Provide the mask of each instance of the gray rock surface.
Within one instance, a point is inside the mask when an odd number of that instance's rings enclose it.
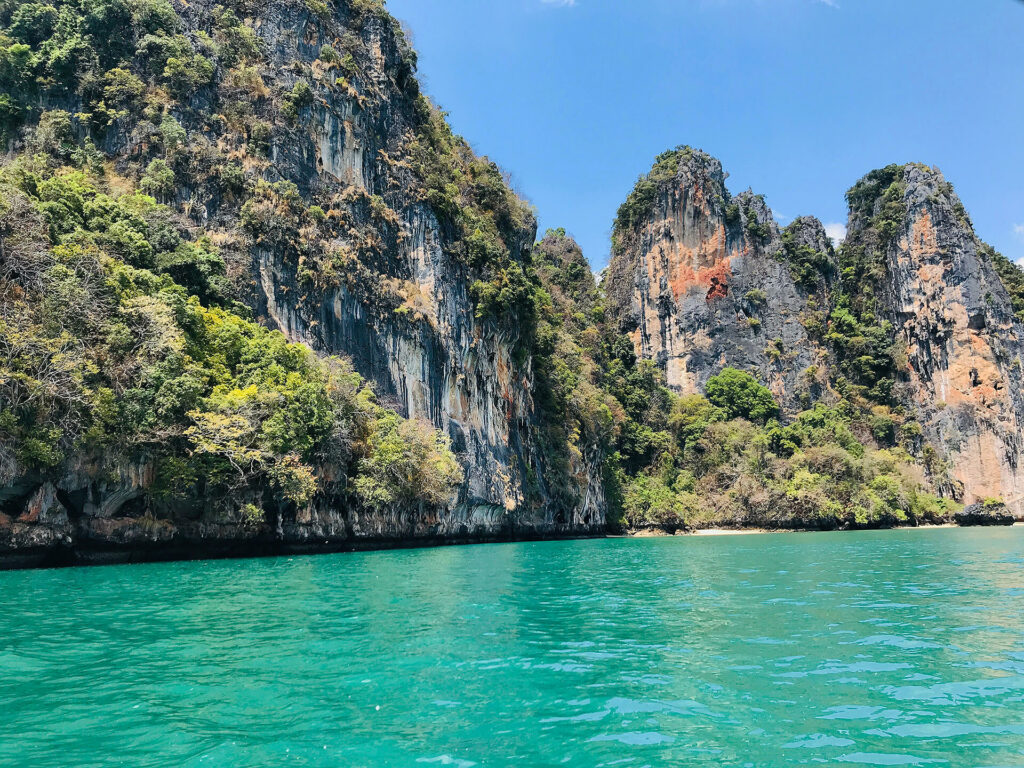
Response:
[[[1022,432],[1024,425],[1024,329],[1016,319],[1009,298],[992,264],[990,253],[978,238],[959,198],[939,171],[919,164],[902,167],[902,218],[895,236],[886,245],[862,234],[872,225],[863,216],[851,215],[850,230],[853,239],[863,239],[869,258],[878,258],[884,269],[877,282],[882,312],[895,327],[897,341],[905,346],[906,366],[896,397],[916,413],[926,436],[945,463],[952,481],[947,493],[969,504],[988,498],[1002,498],[1016,515],[1024,511],[1024,470],[1021,466]]]
[[[71,559],[104,550],[161,556],[305,547],[315,549],[429,541],[460,541],[584,534],[603,531],[605,508],[598,456],[577,475],[587,478],[579,507],[566,513],[547,503],[543,461],[535,447],[536,415],[531,395],[533,378],[525,328],[514,321],[478,319],[469,289],[477,276],[456,249],[457,234],[425,198],[423,181],[415,176],[409,150],[424,119],[412,54],[397,23],[384,12],[346,2],[332,3],[330,16],[317,15],[307,3],[275,0],[252,9],[252,24],[264,54],[256,69],[261,85],[233,97],[255,110],[243,130],[262,119],[270,129],[264,158],[252,154],[238,130],[225,125],[222,100],[230,73],[214,54],[216,87],[199,89],[173,116],[189,133],[189,151],[172,163],[178,183],[170,204],[216,241],[258,319],[324,355],[345,355],[374,387],[381,401],[407,417],[428,420],[448,434],[464,469],[465,482],[446,507],[378,510],[348,509],[342,493],[316,498],[306,509],[267,512],[267,521],[246,521],[199,498],[169,508],[148,497],[153,468],[145,461],[75,459],[56,479],[29,476],[0,493],[0,553],[36,553],[43,557]],[[340,220],[329,250],[359,256],[359,270],[339,278],[309,258],[307,232],[248,233],[239,200],[224,192],[215,177],[201,172],[203,154],[239,156],[250,182],[291,182],[305,205],[320,204],[332,225]],[[115,124],[104,135],[102,147],[122,169],[149,151],[154,125],[124,130]],[[172,1],[186,35],[201,42],[220,10],[215,0]],[[513,261],[523,261],[533,244],[537,227],[529,213],[504,240]],[[300,80],[309,84],[313,97],[292,120],[283,119],[280,103]],[[324,46],[355,51],[355,75],[318,60]]]
[[[622,329],[631,335],[639,356],[654,360],[665,372],[669,386],[681,393],[702,392],[707,380],[728,366],[747,371],[766,384],[786,407],[793,410],[817,383],[807,369],[824,362],[824,352],[810,339],[802,321],[808,308],[806,291],[797,286],[785,257],[781,232],[763,198],[748,191],[733,198],[729,194],[720,162],[696,149],[685,155],[673,180],[659,185],[654,204],[638,227],[621,235],[605,280],[610,306]],[[801,219],[798,226],[800,239],[817,243],[825,232],[815,219]]]
[[[968,506],[955,515],[956,524],[963,527],[978,526],[1011,526],[1016,521],[1005,504],[988,505],[977,503]]]

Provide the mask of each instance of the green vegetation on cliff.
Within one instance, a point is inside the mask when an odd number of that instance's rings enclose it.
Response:
[[[657,156],[651,170],[646,174],[641,176],[623,204],[619,207],[613,228],[613,250],[621,248],[622,239],[627,233],[636,229],[650,214],[660,191],[675,179],[681,163],[685,162],[694,154],[690,146],[680,146]]]
[[[984,246],[983,251],[991,261],[999,277],[1009,296],[1015,314],[1018,320],[1024,323],[1024,270],[1019,266],[994,249],[989,246]]]
[[[832,283],[836,277],[832,250],[822,251],[798,240],[801,222],[797,220],[782,230],[782,256],[789,267],[792,276],[797,285],[809,293],[813,293],[819,289],[823,283]]]
[[[893,525],[942,519],[956,506],[927,494],[909,455],[900,448],[878,449],[871,440],[858,437],[859,425],[847,408],[818,405],[783,423],[773,418],[762,424],[730,415],[747,409],[755,392],[754,402],[768,404],[772,395],[746,374],[728,368],[707,384],[712,399],[697,395],[675,398],[669,419],[670,447],[660,460],[628,482],[624,503],[625,518],[631,527],[683,528],[714,525],[823,528]]]
[[[895,339],[895,329],[881,314],[878,293],[886,277],[886,250],[896,236],[905,216],[903,166],[891,165],[869,174],[847,192],[852,220],[857,224],[839,250],[839,260],[843,290],[830,317],[825,338],[835,351],[840,371],[845,378],[840,384],[842,388],[850,387],[846,394],[882,405],[893,405],[893,392],[899,373],[902,347]]]
[[[564,459],[562,480],[567,486],[574,458],[588,450],[603,457],[611,522],[631,529],[653,527],[671,529],[717,525],[826,528],[887,525],[943,519],[955,506],[925,492],[921,475],[906,448],[914,443],[913,429],[901,429],[902,417],[885,407],[856,407],[844,399],[831,407],[819,403],[798,415],[784,417],[770,391],[747,373],[728,367],[708,382],[704,395],[677,396],[668,390],[654,362],[636,359],[632,341],[604,322],[603,292],[596,286],[577,245],[560,230],[552,230],[534,249],[535,270],[550,299],[542,315],[541,346],[536,355],[538,398],[549,432],[548,449],[556,455],[567,440],[571,453]],[[871,348],[866,328],[844,326],[833,331],[849,341],[850,349]]]
[[[534,394],[541,426],[539,440],[547,469],[546,486],[564,509],[572,509],[588,479],[588,471],[603,482],[614,519],[620,519],[624,480],[649,462],[664,448],[666,419],[671,397],[653,363],[638,360],[631,341],[605,320],[604,298],[578,245],[561,230],[549,230],[533,251],[533,274],[538,283],[536,294],[539,321],[534,356],[535,383]]]
[[[241,493],[262,500],[261,488],[283,503],[306,504],[324,487],[326,472],[336,486],[352,475],[355,497],[369,504],[416,501],[443,504],[462,475],[444,439],[432,429],[403,421],[376,403],[372,392],[344,360],[319,360],[310,350],[252,322],[221,290],[225,266],[210,241],[190,241],[180,218],[145,194],[113,192],[125,179],[56,165],[41,155],[19,160],[0,174],[0,241],[4,255],[0,281],[0,479],[7,483],[22,473],[46,474],[75,456],[110,465],[144,458],[155,465],[154,497],[206,495],[227,500]]]

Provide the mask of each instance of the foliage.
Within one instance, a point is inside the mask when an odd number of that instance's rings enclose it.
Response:
[[[637,361],[630,341],[604,322],[603,300],[580,248],[563,230],[550,230],[532,252],[533,273],[540,286],[537,295],[538,329],[533,350],[534,396],[540,426],[537,440],[544,458],[543,481],[549,498],[561,514],[568,514],[585,492],[589,474],[603,475],[613,521],[622,515],[620,488],[635,467],[647,464],[671,441],[664,428],[670,396],[652,363]]]
[[[894,164],[871,172],[848,191],[846,197],[853,217],[871,225],[874,229],[879,230],[880,241],[884,244],[889,242],[899,224],[903,221],[905,210],[902,202],[905,186],[903,179],[905,167]]]
[[[167,199],[173,195],[175,188],[175,176],[173,171],[164,160],[157,158],[150,162],[140,182],[140,188],[147,194],[155,198]]]
[[[673,180],[678,172],[680,164],[688,160],[693,154],[692,147],[680,146],[657,156],[650,172],[640,177],[633,190],[618,210],[614,226],[613,241],[618,242],[619,236],[633,230],[647,218],[663,186]]]
[[[1024,269],[987,245],[983,246],[983,254],[990,260],[1010,298],[1011,304],[1018,320],[1024,323]]]
[[[625,482],[624,503],[627,522],[634,528],[654,526],[670,529],[711,525],[756,525],[770,527],[832,528],[899,524],[943,519],[954,507],[925,492],[908,456],[897,449],[881,450],[863,445],[853,433],[851,421],[842,408],[830,408],[819,403],[784,426],[773,420],[761,428],[741,419],[728,420],[725,413],[698,394],[677,401],[672,418],[676,447],[660,461]]]
[[[368,436],[369,455],[359,462],[359,473],[354,482],[355,491],[368,505],[380,507],[392,504],[412,504],[421,503],[442,505],[449,501],[453,491],[463,480],[462,468],[450,451],[450,440],[427,422],[402,419],[392,412],[381,411]]]
[[[286,118],[291,121],[295,121],[302,110],[312,105],[314,98],[313,92],[308,83],[304,80],[300,80],[295,83],[292,89],[285,97],[282,111]]]
[[[208,59],[198,54],[168,57],[163,71],[163,79],[172,93],[179,97],[187,97],[201,87],[209,83],[213,75],[214,70],[213,65]]]
[[[177,216],[145,195],[113,193],[103,179],[77,169],[45,166],[23,158],[0,175],[0,244],[4,254],[0,276],[0,462],[21,472],[46,472],[71,456],[95,453],[107,459],[145,455],[158,466],[158,480],[148,491],[153,499],[200,492],[227,504],[253,491],[279,506],[304,504],[329,489],[323,474],[353,476],[352,491],[367,505],[382,502],[382,486],[402,502],[444,503],[462,476],[446,438],[426,425],[408,422],[375,403],[373,393],[344,360],[319,360],[311,351],[236,314],[217,286],[225,265],[210,242],[189,240]]]
[[[826,251],[819,251],[807,244],[799,241],[798,235],[803,225],[797,220],[782,231],[783,256],[795,282],[806,291],[812,292],[818,289],[822,281],[831,282],[835,277],[835,265],[830,244],[826,244]]]
[[[929,518],[942,506],[922,493],[899,443],[919,440],[921,430],[889,404],[899,365],[891,327],[878,323],[873,290],[885,268],[884,250],[902,225],[902,173],[898,165],[875,173],[849,192],[854,213],[869,224],[841,255],[844,278],[864,289],[845,297],[822,330],[842,361],[847,399],[830,409],[822,405],[782,421],[769,391],[747,374],[727,369],[708,383],[706,395],[674,396],[655,363],[637,359],[632,341],[605,320],[604,299],[580,250],[563,231],[551,231],[531,252],[523,249],[536,223],[498,166],[476,154],[417,89],[414,52],[379,0],[306,1],[322,27],[320,61],[272,70],[247,6],[233,3],[183,18],[167,0],[55,0],[0,4],[0,141],[21,155],[0,172],[0,475],[56,473],[70,457],[144,457],[158,468],[145,505],[185,494],[233,507],[248,526],[259,527],[276,511],[338,496],[375,508],[448,504],[463,476],[446,437],[424,422],[405,420],[383,407],[346,361],[324,359],[249,320],[230,275],[245,274],[251,243],[295,267],[302,300],[339,283],[393,321],[416,316],[395,294],[385,264],[397,247],[408,188],[437,218],[441,244],[465,276],[479,323],[515,342],[524,381],[532,358],[540,463],[534,468],[535,500],[552,499],[554,518],[566,520],[592,474],[602,474],[613,519],[664,527],[737,522],[836,526]],[[414,112],[402,149],[374,159],[393,168],[396,189],[363,191],[300,187],[276,173],[267,160],[304,137],[298,118],[329,88],[342,89],[361,110],[376,110],[378,82],[361,74],[369,56],[364,25],[379,19],[390,25],[402,61],[388,72]],[[639,229],[692,150],[681,147],[659,156],[617,213],[614,247]],[[783,233],[784,254],[797,280],[807,288],[822,274],[829,256],[798,245]],[[743,224],[755,239],[771,234],[749,199],[736,201],[721,199],[732,234]],[[206,221],[238,221],[241,247],[223,232],[203,234]],[[133,151],[108,157],[98,150],[127,139]],[[755,288],[745,297],[750,307],[762,307],[765,296]]]
[[[757,243],[765,243],[771,238],[772,232],[769,223],[760,221],[757,211],[749,202],[750,197],[743,209],[743,216],[745,220],[745,229],[750,238]]]
[[[713,405],[722,409],[729,419],[743,418],[754,422],[763,423],[777,414],[779,409],[770,391],[749,374],[736,369],[727,367],[716,376],[711,378],[706,385],[706,396]]]
[[[906,216],[904,166],[891,165],[867,175],[847,193],[852,220],[857,223],[840,249],[839,260],[844,290],[829,318],[825,338],[835,351],[841,372],[851,387],[851,394],[866,401],[885,405],[893,403],[894,390],[905,356],[903,346],[895,339],[895,330],[890,322],[882,319],[878,296],[887,274],[887,249],[902,227]]]
[[[888,321],[878,322],[874,315],[864,314],[858,317],[848,306],[852,303],[843,298],[838,308],[831,313],[826,340],[835,351],[840,372],[855,386],[858,395],[874,402],[886,404],[892,401],[897,372],[896,358],[899,349],[894,341],[894,329]]]

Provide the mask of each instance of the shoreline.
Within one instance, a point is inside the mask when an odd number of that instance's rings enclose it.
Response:
[[[990,528],[1003,528],[1024,527],[1024,521],[1015,521],[1013,525],[994,525],[962,526],[955,523],[943,523],[856,529],[834,529],[828,530],[808,528],[791,528],[769,529],[761,527],[737,528],[725,528],[717,527],[671,532],[654,528],[637,530],[622,534],[609,535],[609,538],[627,538],[632,539],[686,537],[712,537],[762,535],[799,533],[843,533],[857,531],[897,531],[953,529]]]
[[[98,545],[64,548],[0,552],[0,571],[37,570],[155,563],[325,555],[361,552],[440,548],[459,546],[556,541],[579,541],[605,539],[632,539],[686,537],[700,538],[800,533],[845,533],[853,529],[825,531],[818,529],[712,528],[672,532],[656,529],[646,529],[617,534],[597,532],[530,534],[526,532],[424,537],[404,539],[375,538],[293,542],[258,540],[184,540],[168,546]],[[864,529],[885,531],[926,529],[1024,527],[1024,521],[1017,521],[1011,526],[961,526],[951,523]]]
[[[580,530],[573,532],[483,532],[458,535],[425,535],[420,537],[398,538],[377,537],[306,540],[248,539],[199,539],[185,538],[163,545],[152,543],[84,543],[77,546],[0,551],[0,571],[41,570],[122,565],[254,559],[422,549],[438,549],[463,546],[551,541],[581,541],[606,538],[606,532]]]

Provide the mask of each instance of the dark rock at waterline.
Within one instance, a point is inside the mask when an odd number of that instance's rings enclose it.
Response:
[[[963,511],[955,515],[955,521],[957,525],[965,527],[980,526],[1012,526],[1016,520],[1009,511],[1006,505],[1001,503],[996,505],[977,503],[965,507]]]

